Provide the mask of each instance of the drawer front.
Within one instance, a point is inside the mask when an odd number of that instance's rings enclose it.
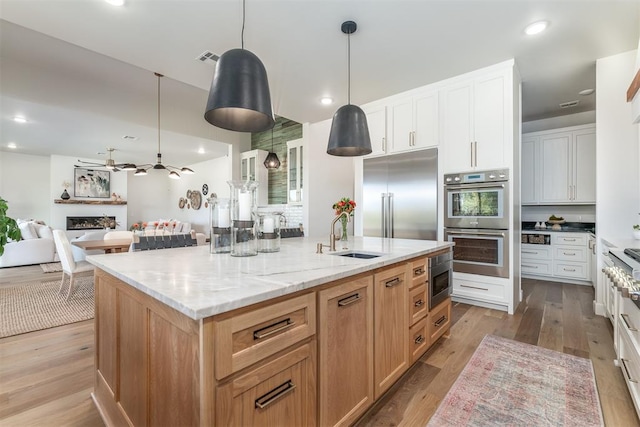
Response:
[[[503,285],[499,284],[485,283],[470,281],[454,277],[453,294],[472,298],[484,300],[490,302],[506,302],[505,289]]]
[[[640,356],[626,334],[621,334],[619,344],[619,356],[620,367],[631,396],[635,403],[636,407],[640,407]]]
[[[268,363],[262,365],[218,386],[215,394],[216,404],[216,426],[259,426],[274,425],[276,419],[279,426],[314,426],[316,417],[315,341],[299,347]]]
[[[524,274],[530,274],[552,276],[552,261],[549,260],[545,261],[534,261],[522,258],[521,271]]]
[[[551,250],[550,246],[534,245],[522,245],[521,252],[521,257],[524,261],[526,259],[543,260],[551,260]]]
[[[291,299],[267,306],[223,320],[214,322],[214,351],[216,363],[216,378],[221,379],[253,364],[315,334],[316,330],[316,306],[314,293],[309,293]]]
[[[432,310],[427,318],[428,322],[430,344],[433,343],[446,332],[449,330],[451,323],[451,301],[450,298],[440,304]]]
[[[429,347],[431,343],[430,338],[428,321],[431,319],[427,316],[410,328],[409,343],[409,350],[412,364],[420,358]]]
[[[640,357],[640,309],[628,298],[623,297],[619,299],[620,304],[619,311],[619,329],[621,332],[625,331]]]
[[[589,272],[587,264],[560,262],[554,262],[554,275],[560,277],[565,277],[575,279],[584,280],[588,280],[588,272]]]
[[[576,246],[580,246],[587,247],[588,234],[577,234],[579,235],[574,234],[566,235],[556,233],[552,235],[552,245],[561,245],[565,246],[567,245]]]
[[[426,284],[422,284],[422,285],[413,289],[409,293],[409,308],[408,310],[410,314],[409,325],[413,325],[414,324],[425,316],[428,312],[427,288]]]
[[[587,262],[587,252],[586,248],[567,246],[560,246],[558,247],[554,247],[554,260],[560,261],[579,262]]]
[[[428,274],[427,265],[427,258],[423,258],[421,259],[415,260],[409,263],[410,270],[409,274],[410,282],[410,289],[413,289],[414,287],[422,285],[426,283],[428,279],[427,272]]]

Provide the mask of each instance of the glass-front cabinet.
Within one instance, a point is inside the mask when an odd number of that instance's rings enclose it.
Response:
[[[257,150],[246,151],[241,153],[241,180],[246,181],[255,181],[259,183],[258,187],[256,190],[256,202],[258,206],[266,206],[268,203],[268,171],[263,163],[269,153],[264,150]]]
[[[288,203],[302,203],[303,199],[303,139],[297,139],[295,140],[287,141],[288,158],[288,176],[287,185]]]

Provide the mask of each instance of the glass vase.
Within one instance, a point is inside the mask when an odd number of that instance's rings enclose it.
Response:
[[[259,184],[254,181],[245,181],[233,180],[228,182],[231,192],[231,246],[230,255],[239,257],[252,256],[257,255],[257,244],[255,223],[256,213],[256,190]]]
[[[348,249],[348,220],[346,217],[342,216],[340,219],[342,227],[342,231],[341,235],[340,244],[342,249]]]

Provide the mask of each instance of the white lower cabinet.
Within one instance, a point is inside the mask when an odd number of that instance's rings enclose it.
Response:
[[[551,235],[550,245],[521,244],[521,271],[524,276],[537,276],[552,277],[578,281],[591,281],[591,250],[588,246],[588,233],[561,233],[546,233]],[[529,234],[546,234],[537,231]]]
[[[616,312],[617,334],[614,338],[614,344],[617,340],[616,352],[621,370],[638,414],[640,417],[640,308],[634,304],[632,300],[623,296],[622,291],[616,291],[617,299]]]
[[[508,279],[474,275],[465,273],[453,272],[453,288],[452,297],[457,301],[473,300],[476,305],[479,303],[484,303],[488,306],[509,306],[506,289],[509,284]]]

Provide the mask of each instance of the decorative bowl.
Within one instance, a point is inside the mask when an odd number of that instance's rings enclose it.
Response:
[[[550,219],[545,222],[555,225],[558,224],[558,225],[563,224],[566,222],[564,219],[560,220],[550,220]]]

